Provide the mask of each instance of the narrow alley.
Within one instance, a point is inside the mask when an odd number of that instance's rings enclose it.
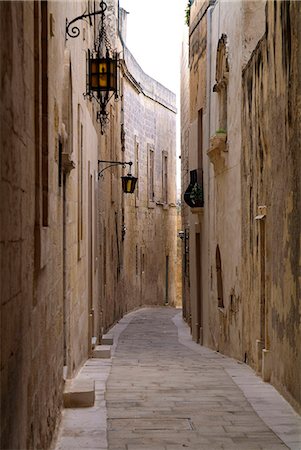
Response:
[[[301,450],[301,44],[301,0],[34,0],[0,0],[0,446],[0,450],[237,450]]]
[[[126,316],[111,330],[110,335],[114,337],[114,352],[111,369],[107,360],[91,360],[83,370],[86,376],[95,377],[98,384],[98,396],[94,407],[79,410],[65,409],[61,433],[56,450],[78,449],[141,450],[220,449],[275,450],[288,448],[295,450],[301,449],[301,419],[273,387],[263,381],[246,365],[195,344],[190,338],[188,328],[181,319],[181,311],[173,308],[144,308]]]

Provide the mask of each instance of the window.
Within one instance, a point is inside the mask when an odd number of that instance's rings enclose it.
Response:
[[[44,227],[48,226],[48,184],[49,180],[48,167],[49,163],[48,158],[48,86],[48,6],[47,1],[41,2],[41,20],[42,24],[41,29],[41,67],[42,89],[42,224]]]
[[[83,239],[83,125],[81,122],[81,108],[78,103],[78,258],[81,258],[82,254],[82,250],[81,243]]]
[[[116,150],[115,139],[115,117],[114,110],[112,105],[110,105],[110,117],[109,121],[110,131],[109,139],[110,155],[110,159],[113,161],[117,160]],[[115,187],[115,182],[117,173],[116,170],[110,170],[110,175],[111,197],[111,202],[113,203],[116,201],[117,197],[117,193]]]
[[[217,49],[216,64],[216,83],[212,90],[218,94],[219,114],[219,129],[226,131],[227,129],[227,112],[228,90],[229,67],[228,60],[227,37],[224,33],[219,40]]]
[[[201,178],[201,177],[203,166],[203,109],[198,110],[198,127],[197,131],[198,147],[198,182]]]
[[[168,159],[167,152],[163,151],[162,156],[162,199],[164,204],[167,204],[168,202]]]
[[[221,256],[219,247],[217,244],[216,253],[216,264],[217,284],[217,289],[218,303],[218,307],[220,308],[224,308],[223,293],[223,288],[222,273]]]
[[[103,283],[104,287],[106,286],[107,282],[107,276],[106,278],[107,272],[107,235],[106,237],[107,233],[106,227],[104,227],[103,240]]]
[[[136,185],[135,192],[135,197],[136,201],[135,204],[138,208],[139,204],[139,142],[137,138],[137,136],[135,136],[135,165],[134,169],[136,178],[137,176],[138,181]]]
[[[48,256],[46,235],[48,234],[49,216],[49,175],[48,112],[48,9],[48,4],[46,0],[43,2],[34,2],[34,28],[33,32],[34,40],[34,87],[35,151],[35,236],[36,243],[35,248],[35,265],[36,269],[40,269],[45,266]]]
[[[153,148],[149,147],[148,152],[148,198],[149,202],[154,202],[154,152]]]
[[[136,244],[136,276],[140,275],[139,274],[138,261],[138,247]]]
[[[141,263],[139,264],[141,264],[140,269],[141,267],[141,275],[144,274],[145,270],[145,255],[143,250],[141,247],[141,261],[140,259]]]

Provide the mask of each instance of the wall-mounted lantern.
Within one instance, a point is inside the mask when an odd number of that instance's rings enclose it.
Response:
[[[131,162],[111,161],[103,160],[99,160],[98,163],[100,164],[102,163],[109,164],[101,170],[100,170],[98,174],[98,178],[100,178],[105,170],[111,167],[117,166],[120,165],[125,168],[127,164],[128,166],[129,164],[129,172],[127,176],[123,176],[121,177],[122,181],[122,188],[124,193],[134,193],[134,192],[136,185],[138,179],[131,174],[131,167],[133,163],[130,161]]]
[[[104,134],[105,126],[109,120],[109,115],[106,109],[108,103],[113,96],[118,100],[118,87],[119,65],[119,60],[118,53],[112,49],[107,33],[105,23],[105,13],[107,9],[107,5],[104,1],[100,1],[100,10],[90,13],[85,13],[69,22],[66,18],[66,36],[74,38],[80,35],[80,31],[78,27],[74,26],[69,30],[71,25],[78,20],[82,20],[89,17],[91,25],[91,17],[100,14],[100,18],[98,35],[95,40],[93,50],[88,50],[87,55],[87,81],[85,97],[87,97],[91,100],[94,98],[98,103],[100,108],[97,114],[97,120],[100,124],[101,128],[101,134]]]

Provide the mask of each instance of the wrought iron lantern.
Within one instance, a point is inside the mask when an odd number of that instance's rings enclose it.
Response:
[[[101,128],[101,134],[104,134],[105,127],[109,120],[109,114],[106,107],[113,96],[118,100],[118,88],[119,58],[116,50],[113,50],[107,34],[105,22],[105,13],[107,9],[107,5],[104,1],[100,1],[100,10],[92,13],[85,13],[69,22],[66,22],[66,36],[73,37],[77,37],[80,33],[79,27],[73,26],[69,32],[69,28],[76,20],[82,20],[89,17],[91,22],[91,16],[100,15],[98,35],[95,40],[93,50],[88,50],[87,55],[87,79],[85,96],[92,100],[93,98],[99,103],[99,110],[97,113],[97,120],[100,124]]]
[[[100,170],[98,174],[98,178],[100,178],[105,170],[111,167],[117,166],[120,165],[125,168],[127,164],[128,166],[129,164],[129,172],[127,176],[123,176],[121,177],[122,181],[122,188],[124,193],[134,193],[134,192],[136,185],[138,179],[131,174],[131,167],[133,163],[131,161],[129,162],[115,161],[99,160],[98,163],[104,163],[109,164],[101,170]]]
[[[129,172],[127,176],[122,176],[122,188],[124,193],[132,193],[134,192],[137,180],[137,178],[135,177],[130,173]]]

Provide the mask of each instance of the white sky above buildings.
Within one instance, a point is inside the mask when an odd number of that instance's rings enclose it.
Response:
[[[185,10],[188,0],[119,0],[121,7],[125,9],[129,13],[127,17],[127,46],[145,73],[158,81],[177,95],[177,105],[178,113],[177,120],[177,187],[179,192],[180,184],[180,161],[178,157],[180,153],[180,123],[179,119],[180,99],[180,56],[183,31],[185,27]]]
[[[179,62],[181,45],[185,20],[185,8],[188,0],[119,0],[122,8],[129,12],[127,19],[127,46],[139,64],[146,73],[177,94],[179,79],[180,66]]]

